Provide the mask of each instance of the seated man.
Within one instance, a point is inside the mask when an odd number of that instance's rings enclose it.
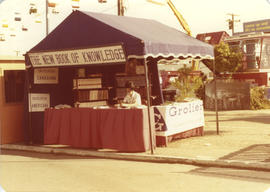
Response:
[[[127,82],[126,82],[125,86],[127,90],[127,92],[126,96],[125,96],[122,104],[121,105],[121,106],[126,107],[134,107],[142,104],[141,102],[141,98],[140,94],[135,91],[135,86],[133,82],[129,81]]]

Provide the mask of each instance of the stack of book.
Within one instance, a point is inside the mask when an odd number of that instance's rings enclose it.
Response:
[[[90,101],[103,100],[107,100],[108,98],[108,90],[104,89],[102,90],[82,90],[78,92],[78,101]]]
[[[79,107],[89,107],[92,108],[90,107],[103,106],[107,106],[107,101],[97,101],[93,102],[84,102],[79,104]]]
[[[87,79],[74,79],[73,82],[73,89],[87,89],[98,88],[102,88],[102,82],[101,78],[89,78]]]

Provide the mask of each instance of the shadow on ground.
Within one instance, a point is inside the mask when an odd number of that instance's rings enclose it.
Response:
[[[270,114],[266,115],[262,116],[263,115],[258,116],[246,117],[237,118],[221,119],[220,117],[219,122],[229,122],[236,121],[234,122],[245,121],[255,123],[255,122],[260,123],[266,124],[270,124]],[[216,122],[216,120],[209,120],[206,122]],[[240,113],[239,115],[235,115],[233,116],[238,116],[238,117],[242,115]],[[226,117],[228,117],[227,114]]]
[[[252,145],[248,147],[242,149],[238,151],[232,153],[220,158],[220,160],[232,160],[249,161],[260,162],[269,163],[269,167],[270,165],[270,144],[255,144],[257,145]]]
[[[204,136],[207,136],[218,135],[217,131],[215,130],[204,130]],[[221,130],[223,131],[219,130],[219,134],[222,134],[230,132],[229,131],[225,131]]]
[[[201,167],[203,168],[198,168],[191,171],[188,173],[191,174],[200,175],[205,176],[226,179],[230,179],[248,181],[264,183],[270,184],[270,172],[262,171],[251,170],[239,169],[226,168],[210,167]],[[220,158],[219,160],[228,160],[247,161],[254,162],[269,163],[269,167],[270,165],[270,144],[260,144],[256,145],[252,145],[250,146],[229,154],[225,156]]]

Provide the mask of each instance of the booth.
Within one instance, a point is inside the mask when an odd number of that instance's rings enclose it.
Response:
[[[177,30],[152,20],[118,16],[88,12],[74,11],[44,39],[26,54],[26,61],[27,75],[26,82],[27,86],[26,90],[27,94],[25,113],[27,122],[28,141],[35,143],[52,144],[64,144],[78,147],[99,149],[104,148],[115,149],[121,151],[145,151],[156,145],[155,135],[153,106],[161,106],[164,102],[157,64],[160,59],[180,59],[190,57],[205,59],[213,59],[213,47],[189,36]],[[133,80],[141,96],[144,106],[133,109],[123,109],[114,106],[125,97],[125,82]]]

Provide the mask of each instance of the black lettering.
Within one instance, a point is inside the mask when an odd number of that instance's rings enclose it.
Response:
[[[68,54],[63,54],[64,58],[64,63],[71,63],[68,57]]]
[[[29,56],[32,63],[32,65],[41,65],[40,59],[39,56]]]
[[[125,59],[125,55],[123,51],[123,49],[118,49],[118,53],[120,58],[123,59]]]
[[[175,116],[176,114],[176,107],[171,107],[169,110],[169,115],[171,116]]]
[[[111,57],[110,50],[105,50],[106,61],[107,60],[111,60]]]
[[[182,108],[179,108],[178,110],[178,114],[180,117],[182,110]]]
[[[88,60],[86,56],[86,53],[84,52],[82,52],[84,60],[84,62],[88,62]]]
[[[97,60],[94,52],[92,51],[91,53],[92,61],[96,62],[95,61]]]
[[[79,63],[78,57],[79,59],[79,57],[77,52],[73,53],[71,53],[71,56],[73,63]]]
[[[71,63],[68,57],[68,54],[56,54],[55,56],[58,63],[61,64],[70,64]]]
[[[119,54],[118,49],[115,49],[114,51],[114,55],[117,60],[120,58]]]
[[[101,57],[102,57],[100,52],[98,51],[97,51],[93,52],[93,53],[97,61],[101,61],[102,60]]]
[[[111,60],[115,60],[115,56],[113,51],[111,50],[109,50],[111,56]]]
[[[44,63],[48,65],[49,64],[54,64],[54,62],[55,64],[54,59],[52,55],[44,55],[43,54],[42,59],[44,62]]]
[[[188,108],[186,106],[183,111],[185,114],[188,112]]]
[[[200,110],[203,110],[203,104],[200,105]]]
[[[91,52],[87,52],[86,54],[88,61],[88,62],[92,62]]]

